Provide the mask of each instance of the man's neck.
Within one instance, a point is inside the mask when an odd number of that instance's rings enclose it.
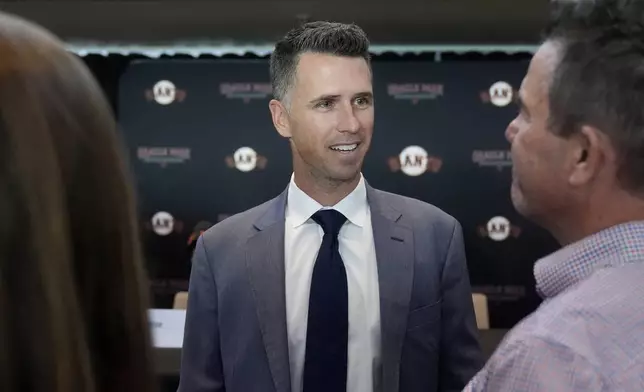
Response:
[[[332,181],[313,178],[313,176],[299,174],[296,170],[294,177],[295,184],[305,193],[324,207],[329,207],[335,205],[355,190],[361,179],[360,174],[350,181]]]
[[[602,203],[594,203],[594,206],[585,208],[567,217],[561,217],[549,230],[562,246],[568,245],[606,229],[622,224],[635,221],[644,221],[644,200],[630,195],[623,195],[623,194],[610,201],[606,201]]]

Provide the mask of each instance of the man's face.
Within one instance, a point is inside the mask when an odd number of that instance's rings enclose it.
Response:
[[[548,128],[548,121],[550,113],[548,93],[550,82],[558,60],[558,45],[548,42],[543,44],[534,56],[521,86],[519,94],[519,114],[509,125],[505,134],[511,145],[513,164],[513,178],[511,192],[513,204],[519,213],[539,223],[550,221],[567,208],[572,202],[572,192],[567,180],[571,172],[569,141],[554,134]]]
[[[280,115],[284,116],[282,127],[278,125],[278,130],[282,136],[291,138],[295,166],[315,177],[334,183],[354,180],[360,173],[365,155],[369,148],[373,131],[374,113],[371,69],[363,58],[344,57],[314,53],[303,53],[299,59],[294,83],[289,93],[288,110]]]

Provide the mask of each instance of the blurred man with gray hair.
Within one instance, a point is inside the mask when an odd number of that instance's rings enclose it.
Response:
[[[519,113],[507,128],[506,135],[511,144],[514,166],[511,196],[517,211],[549,231],[564,246],[560,250],[538,261],[534,269],[538,292],[545,299],[540,308],[513,329],[484,368],[466,387],[466,391],[489,392],[644,391],[644,1],[638,0],[555,1],[550,25],[546,30],[545,39],[533,58],[520,89]]]

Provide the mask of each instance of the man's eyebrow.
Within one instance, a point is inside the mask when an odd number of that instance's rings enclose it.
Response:
[[[314,105],[317,103],[325,101],[336,101],[341,98],[341,94],[323,94],[309,101],[309,105]],[[363,91],[352,95],[352,99],[363,97],[361,98],[373,98],[373,92],[369,91]]]
[[[326,94],[317,97],[311,100],[309,103],[316,103],[322,101],[331,100],[329,101],[337,100],[340,96],[341,95],[333,94]]]

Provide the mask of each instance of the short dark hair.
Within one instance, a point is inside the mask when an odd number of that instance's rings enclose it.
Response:
[[[622,186],[629,191],[639,194],[644,193],[644,0],[591,0],[565,1],[553,1],[550,21],[544,32],[544,39],[559,45],[559,59],[549,88],[550,128],[556,134],[567,137],[578,131],[582,125],[595,126],[607,135],[618,152],[620,158],[618,177]]]
[[[370,64],[369,41],[364,31],[355,24],[336,23],[323,21],[308,22],[291,30],[276,45],[270,59],[270,74],[274,98],[284,100],[293,82],[299,57],[302,53],[320,53],[348,57],[362,57]]]

